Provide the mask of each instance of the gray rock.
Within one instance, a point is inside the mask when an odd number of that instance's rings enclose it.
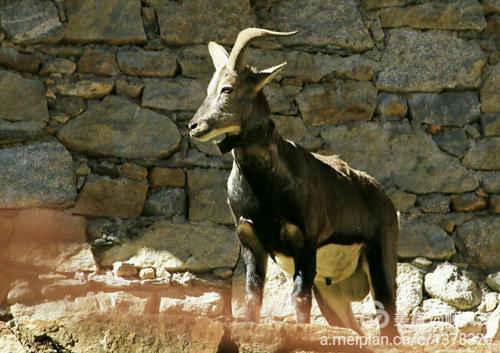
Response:
[[[443,150],[457,157],[462,158],[467,148],[467,138],[466,134],[463,129],[457,128],[444,128],[432,137],[438,146]]]
[[[235,267],[239,254],[239,245],[233,230],[223,226],[187,224],[176,224],[165,221],[158,221],[133,240],[125,242],[102,253],[101,262],[103,266],[110,266],[116,261],[126,261],[140,268],[148,267],[157,268],[164,268],[168,271],[184,271],[205,272],[221,267]]]
[[[313,125],[329,125],[340,124],[354,120],[370,120],[374,112],[377,102],[377,91],[375,87],[371,82],[357,81],[339,81],[333,82],[335,83],[307,85],[296,98],[300,110],[306,123]]]
[[[382,124],[367,122],[357,122],[349,125],[329,128],[324,128],[321,134],[327,144],[327,151],[338,154],[349,163],[352,167],[363,170],[376,177],[382,182],[390,181],[399,188],[411,192],[420,193],[443,192],[447,193],[471,191],[477,188],[478,182],[475,176],[464,168],[456,159],[447,155],[439,150],[429,135],[418,129],[410,126],[407,122]]]
[[[21,75],[0,69],[0,119],[12,121],[32,120],[43,121],[48,121],[49,118],[45,94],[46,94],[45,88],[42,82],[37,79],[24,79]]]
[[[176,215],[184,216],[186,197],[183,189],[174,189],[166,188],[164,189],[154,189],[150,190],[144,207],[144,214],[152,216],[161,216],[167,219],[169,219]]]
[[[489,193],[500,193],[500,172],[496,171],[492,171],[494,172],[483,172],[479,173],[479,175],[481,179],[484,190]]]
[[[299,118],[291,116],[273,116],[272,119],[275,123],[278,131],[283,138],[290,140],[310,150],[316,150],[321,147],[323,143],[321,139],[312,135],[305,125],[303,120]]]
[[[199,316],[218,317],[223,314],[223,300],[220,294],[216,292],[207,292],[209,293],[204,293],[200,296],[187,296],[182,299],[177,298],[161,297],[159,309],[160,314],[177,315],[192,315]]]
[[[2,168],[0,175],[0,208],[51,207],[65,207],[72,204],[77,195],[73,178],[73,159],[64,146],[56,142],[45,142],[17,147],[0,149],[0,164]]]
[[[428,194],[426,195],[422,195],[418,197],[417,205],[421,208],[423,212],[430,213],[448,213],[450,208],[449,209],[450,201],[450,197],[442,194]]]
[[[434,224],[427,223],[419,220],[412,220],[400,214],[400,245],[398,255],[403,258],[425,257],[434,260],[446,260],[451,258],[456,252],[453,238],[449,235],[440,227]]]
[[[408,263],[399,263],[397,269],[397,289],[398,287],[396,306],[399,314],[408,315],[417,307],[419,306],[423,299],[423,281],[424,275],[422,271]]]
[[[484,270],[492,270],[500,267],[500,259],[498,255],[500,252],[500,218],[495,216],[487,216],[485,217],[473,219],[458,227],[456,234],[456,243],[458,251],[464,255],[469,261],[469,263]]]
[[[157,79],[151,79],[147,81],[143,94],[142,107],[169,110],[197,110],[204,99],[206,95],[206,88],[207,84],[198,80],[182,78],[168,79],[163,80]]]
[[[500,114],[486,114],[481,116],[481,125],[485,136],[500,136]]]
[[[5,144],[20,142],[40,137],[44,135],[44,129],[46,125],[43,121],[24,121],[12,122],[0,119],[0,145]]]
[[[433,272],[426,275],[424,283],[426,292],[432,297],[440,299],[446,303],[460,310],[468,310],[476,307],[480,304],[482,295],[481,291],[477,285],[464,273],[460,272],[456,266],[449,263],[445,263],[438,266]]]
[[[105,42],[111,44],[129,44],[144,43],[146,39],[141,18],[141,4],[134,0],[112,0],[96,2],[91,2],[76,0],[66,0],[64,4],[68,19],[68,21],[65,27],[64,39],[71,42]]]
[[[100,103],[90,106],[81,116],[72,120],[61,129],[58,136],[65,145],[72,150],[93,155],[122,157],[127,158],[159,158],[168,157],[178,149],[181,138],[180,134],[174,122],[169,119],[150,110],[141,108],[126,99],[113,96],[108,96]]]
[[[472,41],[465,41],[450,33],[433,31],[422,32],[406,29],[390,30],[386,37],[386,44],[382,59],[383,70],[378,75],[377,86],[380,90],[402,92],[436,92],[444,89],[459,88],[479,88],[481,70],[486,61],[485,57],[477,43]]]
[[[481,111],[485,113],[500,113],[500,63],[493,67],[480,90],[481,98]]]
[[[488,276],[486,280],[487,285],[493,290],[497,292],[500,292],[500,271],[488,275]]]
[[[448,92],[437,94],[428,93],[420,94],[413,94],[409,100],[409,106],[411,115],[413,119],[421,123],[434,124],[445,126],[455,126],[462,127],[480,116],[479,101],[477,93],[468,91],[470,92]]]
[[[402,118],[406,116],[408,110],[406,98],[399,95],[385,93],[381,93],[378,97],[377,112],[379,114],[384,118],[395,117]]]
[[[232,224],[233,220],[227,202],[227,189],[226,182],[229,176],[227,171],[212,169],[207,169],[195,168],[187,172],[187,177],[189,192],[189,221],[212,221],[216,223],[228,224]]]
[[[108,177],[103,177],[93,174],[88,177],[83,188],[80,193],[73,211],[75,214],[84,215],[90,217],[109,217],[132,218],[137,217],[141,214],[143,209],[148,187],[146,182],[142,181],[133,181],[126,179],[112,179]]]
[[[359,52],[365,51],[372,48],[374,44],[359,12],[355,1],[351,0],[344,1],[334,0],[326,2],[319,0],[293,0],[273,4],[269,12],[265,9],[259,13],[259,18],[267,28],[275,28],[278,22],[281,31],[289,31],[300,30],[299,34],[282,40],[288,45],[293,46],[299,45],[313,47],[344,48]]]
[[[83,98],[74,96],[70,96],[68,97],[58,97],[54,105],[54,110],[65,113],[71,117],[75,117],[79,115],[84,112],[87,106],[86,102]]]
[[[486,26],[486,22],[484,18],[482,5],[477,0],[456,0],[451,2],[431,2],[403,7],[394,7],[383,9],[380,13],[380,20],[383,27],[409,27],[419,29],[469,30],[481,32]]]
[[[255,16],[248,0],[188,0],[180,2],[172,1],[153,0],[149,3],[156,9],[160,31],[161,38],[169,44],[175,45],[179,45],[207,43],[213,41],[223,44],[233,44],[239,31],[247,27],[254,27],[255,23]]]
[[[500,137],[489,137],[471,142],[467,151],[464,156],[463,163],[466,167],[481,170],[496,170],[500,169]]]
[[[170,77],[175,76],[177,69],[176,57],[169,49],[165,49],[161,51],[129,50],[120,50],[117,54],[117,62],[122,72],[127,75],[132,76],[157,77]]]
[[[17,43],[31,42],[29,43],[45,42],[55,35],[57,30],[61,28],[62,24],[60,23],[57,10],[52,1],[48,0],[20,0],[18,1],[10,1],[0,7],[0,25],[10,39]]]

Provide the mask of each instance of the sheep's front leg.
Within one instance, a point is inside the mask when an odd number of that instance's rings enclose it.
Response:
[[[298,323],[310,323],[310,316],[312,300],[312,289],[316,272],[316,248],[306,243],[296,254],[294,257],[295,270],[294,277],[294,285],[292,295],[292,300],[296,313]]]
[[[245,309],[245,321],[259,322],[260,318],[260,312],[262,304],[267,262],[267,255],[260,241],[256,235],[255,227],[248,221],[241,221],[237,227],[237,234],[240,241],[241,249],[241,255],[246,267],[246,286]]]

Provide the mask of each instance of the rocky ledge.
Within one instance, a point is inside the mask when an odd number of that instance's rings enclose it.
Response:
[[[477,352],[497,352],[500,348],[500,344],[475,340],[456,335],[452,327],[442,323],[431,323],[408,327],[400,338],[404,344],[385,345],[378,336],[361,338],[348,329],[312,324],[271,323],[257,325],[252,323],[229,323],[208,318],[183,315],[158,316],[110,315],[87,315],[85,316],[67,317],[49,321],[16,319],[9,322],[0,322],[0,345],[10,353],[47,353],[51,352],[80,353],[100,353],[111,352],[130,353],[189,352],[203,353],[248,352],[257,353],[292,352],[372,352],[376,353],[389,352],[456,352],[460,353]]]

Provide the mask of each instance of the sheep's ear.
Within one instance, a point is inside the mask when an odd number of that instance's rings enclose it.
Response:
[[[261,71],[255,74],[257,78],[257,82],[255,90],[258,92],[259,91],[268,83],[282,71],[287,64],[287,62],[284,62],[280,64]]]
[[[214,42],[210,42],[208,45],[209,52],[211,56],[214,65],[216,69],[218,69],[223,66],[227,64],[229,55],[225,49],[220,45]]]

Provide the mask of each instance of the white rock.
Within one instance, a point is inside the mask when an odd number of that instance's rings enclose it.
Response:
[[[159,309],[160,313],[169,314],[183,314],[198,315],[212,317],[216,317],[222,315],[223,311],[223,300],[219,293],[213,292],[209,292],[197,297],[193,297],[187,296],[183,299],[164,297],[160,298],[160,307]]]
[[[454,325],[459,329],[461,333],[472,334],[478,334],[482,333],[484,325],[476,320],[476,316],[474,312],[469,311],[467,312],[457,313],[454,317]]]
[[[436,268],[433,272],[426,275],[425,278],[425,289],[430,296],[434,298],[438,298],[458,309],[463,310],[468,310],[476,307],[480,304],[482,296],[481,291],[474,281],[464,273],[460,271],[457,266],[449,263],[443,263]]]
[[[113,272],[116,277],[128,277],[135,276],[137,273],[137,269],[131,264],[119,261],[113,263]]]
[[[139,277],[142,279],[152,279],[156,278],[155,269],[151,268],[144,268],[139,271]]]
[[[398,269],[397,284],[398,288],[397,295],[397,307],[398,313],[408,315],[423,301],[423,280],[424,276],[422,271],[410,264],[406,263],[398,264]]]

